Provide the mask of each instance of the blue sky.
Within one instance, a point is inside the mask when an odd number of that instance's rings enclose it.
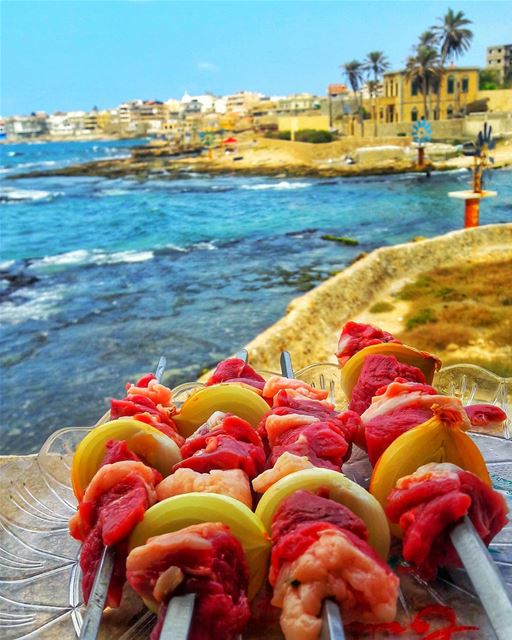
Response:
[[[160,99],[179,97],[187,90],[191,93],[210,91],[220,95],[246,89],[277,95],[305,91],[324,95],[327,83],[343,81],[339,65],[354,59],[362,59],[369,51],[384,50],[394,68],[401,67],[419,33],[431,25],[450,8],[463,11],[473,22],[474,40],[470,50],[458,64],[481,66],[485,65],[485,50],[487,45],[509,43],[512,38],[512,2],[380,1],[366,2],[282,1],[182,2],[150,0],[91,0],[47,1],[1,0],[1,114],[6,115],[42,110],[47,112],[112,107],[131,98]]]

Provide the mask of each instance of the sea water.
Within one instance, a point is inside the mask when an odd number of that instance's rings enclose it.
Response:
[[[449,191],[467,188],[469,173],[465,170],[421,176],[413,173],[389,177],[331,179],[228,176],[214,177],[187,172],[177,177],[158,175],[147,180],[62,177],[10,180],[12,174],[113,157],[128,157],[132,141],[8,144],[0,147],[1,256],[0,261],[0,359],[2,387],[0,453],[26,453],[38,450],[48,434],[61,427],[91,425],[108,407],[108,398],[123,396],[125,382],[153,369],[162,353],[169,364],[163,381],[170,386],[195,379],[200,371],[237,350],[283,315],[290,300],[349,264],[361,253],[421,236],[430,237],[463,227],[463,204],[446,197]],[[494,171],[488,187],[499,191],[499,197],[482,203],[481,224],[507,222],[512,219],[512,171]],[[357,246],[347,246],[321,238],[327,234],[357,239]]]

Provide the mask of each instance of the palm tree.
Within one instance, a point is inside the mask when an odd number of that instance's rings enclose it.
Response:
[[[427,97],[434,82],[439,79],[442,73],[442,69],[438,52],[434,48],[419,45],[416,49],[416,55],[408,57],[406,64],[406,77],[412,83],[417,82],[423,97],[424,117],[429,118],[429,111],[427,105]]]
[[[439,38],[438,34],[434,31],[434,27],[430,30],[428,30],[422,33],[419,37],[417,46],[424,46],[435,49],[439,42]]]
[[[364,65],[360,62],[356,60],[353,60],[342,65],[340,65],[354,94],[356,101],[358,115],[361,128],[362,135],[364,131],[362,108],[362,102],[360,92],[362,88]]]
[[[390,66],[388,60],[382,51],[374,51],[367,54],[366,58],[363,64],[363,68],[366,73],[373,76],[372,81],[368,83],[371,95],[374,100],[373,107],[374,133],[375,137],[377,134],[377,128],[376,107],[375,100],[377,96],[379,83],[384,73]]]
[[[473,36],[473,32],[465,26],[472,24],[472,21],[464,17],[464,13],[460,11],[456,13],[451,9],[447,9],[449,10],[443,18],[438,18],[441,24],[431,28],[439,37],[441,64],[444,67],[447,61],[453,64],[456,58],[469,49]],[[457,93],[457,103],[459,98]],[[440,100],[440,91],[439,93],[439,102]]]
[[[473,22],[464,17],[464,13],[460,11],[456,13],[450,8],[445,16],[438,19],[442,24],[431,28],[438,36],[440,40],[440,53],[443,64],[447,61],[452,62],[463,53],[469,49],[473,36],[473,32],[465,27]]]

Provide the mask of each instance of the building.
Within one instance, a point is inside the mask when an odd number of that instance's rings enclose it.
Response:
[[[426,96],[427,114],[424,107],[425,102],[419,82],[408,79],[405,70],[388,72],[384,74],[382,95],[375,99],[376,115],[378,123],[390,123],[413,122],[423,117],[433,120],[445,120],[465,115],[468,105],[477,99],[479,80],[479,69],[475,67],[451,67],[446,69],[441,78],[438,86],[433,86]],[[364,108],[368,113],[373,113],[373,102],[370,98],[364,102]]]
[[[248,114],[253,106],[259,102],[263,96],[261,93],[257,93],[246,91],[241,91],[234,94],[226,96],[226,113],[232,113],[241,116]]]
[[[333,98],[347,95],[349,92],[349,90],[345,84],[329,84],[327,88],[327,96]]]
[[[278,101],[278,110],[281,115],[296,115],[303,114],[309,111],[320,108],[320,104],[317,98],[311,94],[307,93],[302,93],[298,94],[294,94],[286,97]]]
[[[506,45],[499,45],[487,47],[486,58],[486,66],[488,70],[497,71],[501,82],[503,83],[512,68],[512,44],[508,44]]]
[[[33,138],[48,133],[48,122],[46,114],[42,113],[35,113],[29,116],[15,116],[4,119],[4,131],[7,137],[22,138]]]

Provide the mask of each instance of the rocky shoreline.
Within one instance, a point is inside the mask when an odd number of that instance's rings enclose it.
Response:
[[[14,180],[60,176],[88,177],[148,179],[152,178],[165,179],[187,178],[187,174],[196,173],[211,175],[238,175],[275,177],[279,178],[298,177],[332,178],[345,177],[391,175],[414,172],[424,174],[433,169],[440,171],[453,169],[453,167],[433,163],[421,169],[411,163],[387,161],[375,166],[365,166],[349,165],[326,167],[316,167],[306,164],[302,165],[254,166],[219,165],[205,160],[182,160],[167,162],[160,158],[149,160],[141,160],[123,159],[94,161],[55,169],[34,171],[8,176],[8,180]]]

